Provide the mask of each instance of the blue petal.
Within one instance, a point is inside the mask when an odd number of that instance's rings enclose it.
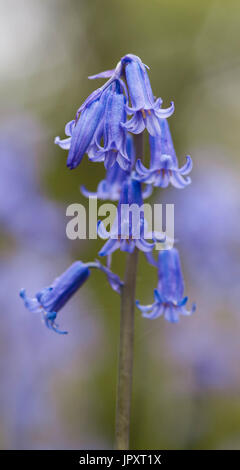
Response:
[[[153,255],[152,252],[146,252],[144,253],[148,262],[155,267],[159,266],[158,265],[158,264]]]
[[[71,145],[67,161],[67,166],[72,169],[79,165],[85,153],[90,145],[97,127],[101,118],[102,117],[105,105],[105,100],[103,96],[102,99],[98,101],[95,101],[89,105],[86,109],[83,110],[80,117],[77,122],[72,135]]]
[[[68,334],[68,332],[63,330],[59,330],[58,327],[58,326],[55,322],[55,321],[57,314],[56,312],[44,312],[44,321],[46,326],[50,329],[54,331],[59,334]]]
[[[80,261],[76,261],[63,273],[59,277],[55,279],[50,288],[44,289],[37,295],[38,299],[40,303],[43,307],[46,312],[59,311],[79,288],[83,285],[90,275],[90,271],[86,264],[85,264]]]
[[[59,136],[57,136],[56,138],[55,136],[54,142],[55,144],[60,146],[61,148],[65,150],[69,150],[71,145],[71,137],[66,138],[61,140]]]
[[[155,243],[152,243],[148,242],[142,238],[138,239],[136,239],[136,245],[138,248],[139,249],[144,252],[148,252],[152,251],[155,245]]]
[[[171,305],[169,305],[169,306],[165,308],[164,316],[166,320],[172,323],[177,323],[179,320],[179,314],[178,309],[175,308]]]
[[[154,112],[149,110],[149,112],[146,112],[146,117],[145,119],[146,127],[150,135],[155,136],[156,136],[161,134],[161,130],[160,125],[158,118],[155,114]]]
[[[171,102],[171,104],[169,108],[163,109],[159,107],[159,108],[154,110],[157,117],[161,119],[166,119],[170,117],[174,112],[174,102]]]
[[[148,184],[147,184],[144,189],[143,188],[142,195],[143,199],[145,199],[151,196],[151,195],[153,191],[152,185]]]
[[[88,198],[93,197],[99,197],[98,194],[98,192],[94,192],[88,191],[84,185],[82,185],[80,186],[80,190],[82,194],[82,195]]]
[[[132,118],[125,123],[122,123],[122,126],[129,132],[136,134],[142,133],[143,132],[145,128],[145,125],[142,114],[140,111],[134,114]]]
[[[180,172],[174,171],[173,171],[171,176],[170,177],[171,184],[175,187],[179,189],[185,188],[187,186],[191,183],[191,178],[189,177],[185,177],[185,178],[178,173]]]
[[[185,175],[189,174],[192,170],[193,166],[193,163],[191,158],[188,154],[186,157],[186,159],[187,161],[183,167],[179,169],[179,171],[181,175]]]
[[[26,291],[25,289],[21,289],[19,293],[20,297],[24,300],[24,304],[26,308],[30,311],[34,313],[38,313],[42,311],[42,308],[40,304],[36,298],[30,298],[26,295]]]
[[[148,312],[152,310],[154,304],[146,305],[147,306],[140,305],[140,303],[137,299],[136,301],[136,305],[138,308],[140,310],[145,313],[146,312]]]
[[[112,77],[113,73],[114,73],[115,69],[110,70],[104,71],[94,75],[88,76],[88,79],[92,80],[93,79],[104,78],[108,78]]]

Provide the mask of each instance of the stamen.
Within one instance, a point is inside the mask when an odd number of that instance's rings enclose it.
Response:
[[[144,119],[146,119],[146,114],[144,109],[141,109],[141,112]]]

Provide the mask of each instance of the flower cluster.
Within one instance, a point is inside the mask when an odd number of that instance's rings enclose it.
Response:
[[[79,165],[86,153],[90,162],[103,162],[106,169],[105,179],[99,182],[96,192],[90,192],[85,186],[81,186],[81,193],[87,197],[95,196],[103,200],[118,201],[117,215],[108,233],[101,221],[98,225],[98,233],[101,238],[108,239],[99,252],[100,257],[109,257],[117,249],[131,253],[136,249],[145,252],[147,259],[158,268],[159,280],[158,287],[155,291],[155,301],[153,305],[144,307],[137,304],[145,317],[155,318],[162,314],[171,322],[177,321],[180,314],[187,315],[194,311],[188,312],[185,308],[187,297],[183,298],[183,280],[177,249],[165,250],[160,252],[157,264],[151,253],[157,240],[156,233],[149,233],[142,209],[143,199],[150,196],[154,187],[167,187],[169,183],[178,188],[183,188],[191,182],[189,175],[193,163],[188,155],[185,166],[179,167],[167,119],[174,113],[173,101],[167,109],[162,108],[162,99],[153,95],[146,65],[135,55],[127,54],[120,60],[115,69],[106,71],[90,77],[90,79],[107,79],[104,85],[96,89],[79,108],[74,119],[65,125],[66,139],[55,138],[55,143],[68,151],[67,168],[74,169]],[[57,313],[88,278],[92,268],[97,268],[105,273],[112,288],[120,293],[123,284],[119,277],[111,271],[110,266],[106,267],[98,261],[91,263],[84,263],[77,261],[48,287],[37,293],[34,299],[29,299],[23,289],[20,294],[29,310],[42,313],[46,325],[56,331],[60,332],[55,322]],[[145,167],[139,158],[135,163],[134,135],[143,133],[146,129],[149,133],[151,157],[149,170]],[[139,210],[137,219],[130,218],[129,214],[121,210],[126,206],[136,206]]]

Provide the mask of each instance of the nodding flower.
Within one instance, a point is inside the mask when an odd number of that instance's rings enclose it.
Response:
[[[89,156],[90,160],[96,162],[104,162],[105,168],[107,169],[114,165],[117,162],[122,169],[128,171],[132,165],[127,153],[127,131],[123,128],[121,124],[126,122],[126,98],[123,91],[120,80],[116,80],[110,87],[105,108],[103,123],[98,127],[98,131],[96,137],[96,145]],[[103,137],[103,147],[99,144]]]
[[[187,310],[185,306],[188,300],[188,297],[183,297],[184,291],[184,282],[180,262],[179,254],[176,248],[172,248],[172,249],[159,252],[157,267],[158,267],[158,287],[154,291],[154,300],[153,304],[145,306],[140,305],[139,301],[136,301],[136,305],[142,312],[143,317],[151,319],[155,319],[162,315],[170,322],[178,322],[180,315],[188,316],[192,314],[196,308],[194,303],[190,311]]]
[[[191,183],[191,179],[188,175],[185,179],[184,177],[190,173],[192,169],[192,160],[190,156],[186,156],[186,164],[181,168],[179,168],[178,163],[169,127],[167,120],[160,120],[161,135],[156,137],[149,136],[150,142],[151,155],[150,168],[148,169],[144,166],[140,160],[137,160],[135,171],[133,176],[136,180],[159,187],[166,188],[170,182],[173,186],[180,189],[185,187]]]
[[[128,54],[122,58],[122,63],[124,66],[126,80],[131,101],[131,107],[127,105],[127,111],[132,117],[124,126],[128,131],[137,134],[142,132],[146,128],[152,136],[160,135],[161,131],[160,126],[161,119],[170,117],[174,111],[174,105],[172,101],[170,108],[162,109],[162,98],[155,99],[151,87],[146,67],[142,62],[140,58],[132,54]]]
[[[87,264],[85,264],[80,261],[75,261],[69,268],[53,281],[53,283],[48,287],[44,288],[36,294],[34,298],[29,298],[26,294],[25,289],[21,289],[20,294],[27,309],[34,313],[40,313],[47,327],[61,334],[65,334],[68,332],[59,330],[55,321],[59,310],[63,307],[78,289],[83,285],[90,275],[90,270]]]
[[[95,134],[97,129],[101,123],[105,108],[108,94],[108,89],[94,100],[89,102],[82,110],[79,118],[69,122],[65,127],[65,132],[68,138],[62,140],[58,137],[55,138],[55,143],[64,149],[69,150],[67,161],[67,166],[71,169],[76,168],[82,161],[84,154],[90,152],[92,147],[95,146]]]
[[[29,298],[26,294],[25,288],[20,290],[20,296],[24,301],[25,307],[32,312],[41,314],[46,326],[58,333],[65,334],[68,332],[59,330],[55,321],[57,316],[58,311],[62,308],[75,293],[85,282],[88,278],[90,274],[90,270],[95,268],[100,270],[105,274],[110,285],[115,292],[120,293],[123,284],[118,275],[114,273],[107,267],[106,267],[97,260],[93,262],[84,263],[80,261],[74,262],[69,268],[53,281],[53,283],[48,287],[44,288],[36,294],[34,298]]]
[[[118,206],[117,215],[109,233],[105,228],[103,222],[100,221],[98,225],[98,235],[102,238],[108,238],[108,240],[102,248],[99,253],[100,256],[104,256],[109,255],[119,248],[122,251],[133,252],[136,247],[145,252],[151,251],[156,244],[147,242],[145,238],[153,238],[147,231],[147,222],[144,218],[143,208],[141,209],[143,203],[140,183],[130,178],[123,182],[121,194]]]
[[[135,151],[133,139],[131,135],[127,133],[127,140],[126,144],[127,154],[131,163],[131,167],[127,170],[122,169],[116,161],[111,167],[106,170],[106,175],[105,179],[98,184],[97,191],[95,192],[88,191],[85,186],[81,185],[80,189],[82,193],[85,197],[96,197],[101,200],[108,200],[115,201],[119,200],[122,188],[123,183],[130,174],[131,168],[133,167],[135,160]],[[143,199],[148,198],[152,193],[152,185],[147,185],[142,192]]]
[[[122,77],[126,78],[127,87],[129,92],[132,108],[126,103],[126,109],[129,115],[133,115],[131,119],[125,123],[122,124],[128,131],[136,134],[141,133],[146,128],[151,135],[160,135],[160,121],[161,119],[170,117],[174,111],[174,105],[172,101],[170,108],[162,109],[162,98],[155,100],[147,72],[147,67],[138,56],[132,54],[128,54],[123,57],[114,70],[105,71],[93,76],[89,77],[90,79],[101,78],[110,78],[110,80]]]

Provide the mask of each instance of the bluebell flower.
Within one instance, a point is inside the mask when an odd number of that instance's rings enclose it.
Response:
[[[96,197],[102,200],[110,200],[115,201],[119,200],[120,195],[122,188],[123,183],[130,174],[130,170],[133,166],[135,161],[135,150],[132,136],[129,133],[127,136],[127,144],[126,142],[127,154],[131,163],[131,167],[127,170],[122,169],[116,161],[111,167],[106,170],[106,175],[105,179],[98,184],[97,191],[95,192],[88,191],[82,184],[81,189],[82,194],[86,197]],[[148,184],[142,193],[143,198],[149,197],[152,192],[152,186]]]
[[[119,164],[123,170],[129,170],[132,165],[127,153],[127,132],[120,124],[126,122],[126,99],[120,81],[116,80],[110,87],[106,104],[106,107],[104,115],[103,128],[100,126],[96,137],[96,141],[98,148],[94,148],[93,151],[89,157],[91,161],[96,161],[100,162],[104,160],[104,164],[107,169],[114,165],[115,161]],[[104,146],[100,146],[100,141],[103,136]]]
[[[138,56],[131,54],[126,54],[117,65],[116,70],[109,70],[89,77],[90,79],[101,78],[110,78],[111,80],[122,77],[126,78],[129,93],[132,107],[126,105],[127,112],[133,116],[130,120],[123,125],[128,131],[137,134],[142,132],[146,128],[151,135],[160,135],[160,124],[159,120],[170,117],[174,111],[174,105],[172,101],[170,108],[162,109],[162,102],[161,98],[155,100],[147,72],[147,67]]]
[[[142,306],[137,300],[136,303],[137,307],[141,310],[144,318],[154,319],[162,315],[170,322],[178,322],[180,315],[190,316],[195,310],[195,304],[189,312],[185,306],[188,300],[188,297],[183,297],[184,291],[184,282],[181,268],[179,255],[177,249],[173,248],[172,249],[159,252],[158,261],[158,288],[154,290],[154,302],[152,305]]]
[[[109,255],[119,248],[122,251],[133,252],[136,247],[145,252],[152,250],[155,244],[147,242],[144,238],[151,238],[150,234],[147,233],[147,224],[143,212],[139,210],[137,215],[137,220],[133,220],[133,217],[121,210],[122,205],[128,205],[128,207],[135,204],[135,207],[140,208],[143,204],[141,188],[141,184],[129,177],[128,179],[123,182],[121,194],[118,206],[117,215],[112,227],[110,233],[106,231],[103,222],[99,222],[98,227],[98,233],[101,238],[109,238],[98,254],[101,256]]]
[[[155,136],[161,134],[160,125],[161,119],[170,117],[174,111],[174,105],[172,101],[170,108],[162,109],[162,102],[161,98],[155,100],[147,72],[146,67],[142,62],[140,58],[129,53],[128,55],[124,56],[121,61],[125,68],[125,75],[131,101],[131,107],[127,106],[128,113],[133,116],[124,126],[128,131],[137,134],[142,132],[146,128],[151,135]]]
[[[101,92],[100,96],[97,95],[95,100],[91,100],[82,108],[80,117],[68,123],[65,128],[65,132],[68,138],[62,140],[58,137],[55,138],[55,143],[64,149],[69,150],[67,161],[67,165],[70,169],[74,169],[80,164],[85,153],[90,152],[92,147],[95,147],[95,134],[97,129],[101,124],[101,120],[104,114],[105,107],[108,94],[108,90]]]
[[[136,165],[136,170],[134,174],[134,178],[142,182],[165,188],[171,183],[175,188],[183,188],[191,183],[191,178],[189,177],[183,178],[191,172],[192,168],[192,161],[190,156],[186,156],[186,164],[181,168],[179,168],[178,163],[169,127],[167,120],[164,119],[160,121],[161,131],[161,135],[156,137],[150,136],[150,143],[151,155],[150,168],[148,169],[142,164],[141,160],[137,160]]]
[[[88,278],[90,274],[90,270],[87,264],[85,264],[80,261],[76,261],[63,273],[57,278],[53,282],[49,287],[44,288],[36,294],[34,298],[29,298],[26,294],[25,289],[21,289],[20,294],[24,301],[25,306],[32,312],[37,313],[41,313],[47,327],[61,334],[65,334],[68,332],[59,330],[55,321],[56,319],[57,313],[67,302],[72,296],[83,284]]]

